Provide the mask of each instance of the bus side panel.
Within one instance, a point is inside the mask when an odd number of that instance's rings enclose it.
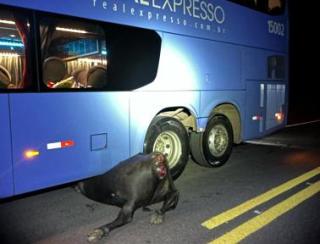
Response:
[[[243,131],[244,122],[245,106],[245,91],[238,90],[240,91],[202,91],[201,94],[201,98],[200,105],[201,103],[200,112],[200,117],[202,117],[207,118],[212,112],[215,107],[221,104],[225,104],[226,103],[234,105],[240,114],[241,124],[242,128],[241,131]]]
[[[162,45],[161,54],[158,72],[156,80],[152,83],[144,88],[143,90],[192,90],[234,90],[245,89],[245,85],[240,77],[241,73],[241,50],[233,45],[207,40],[199,39],[166,33],[162,34]]]
[[[244,111],[245,105],[245,91],[202,91],[201,94],[201,100],[200,105],[201,103],[200,112],[200,117],[208,117],[212,111],[216,106],[221,104],[228,103],[232,104],[239,110],[240,114],[244,114],[245,110]]]
[[[9,113],[8,95],[0,94],[0,151],[1,158],[0,169],[0,198],[8,197],[13,195],[13,184],[12,169],[11,146],[10,126]]]
[[[24,94],[12,94],[12,128],[14,164],[15,169],[14,173],[16,192],[18,194],[69,182],[103,173],[122,160],[126,159],[129,155],[129,108],[128,93],[77,92],[71,93],[62,93]],[[40,154],[31,159],[27,159],[24,154],[28,150],[36,150]]]
[[[242,48],[242,77],[243,81],[246,85],[246,93],[247,100],[246,105],[247,109],[246,114],[244,139],[249,139],[258,138],[268,134],[285,126],[286,122],[288,102],[287,104],[288,80],[288,59],[287,54],[271,51],[248,48]],[[281,120],[277,120],[275,116],[277,114],[281,114],[284,118]]]
[[[59,0],[51,1],[0,0],[2,3],[34,9],[104,21],[128,25],[136,26],[184,35],[190,35],[207,39],[212,39],[220,41],[237,43],[248,46],[252,46],[277,50],[287,50],[288,32],[286,15],[274,16],[268,15],[228,1],[222,0],[217,0],[213,1],[209,0],[168,1],[134,0],[129,1],[125,0],[110,0],[106,1],[90,0],[77,0],[76,4],[72,1]]]

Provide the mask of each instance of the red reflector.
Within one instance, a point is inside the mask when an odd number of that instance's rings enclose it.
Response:
[[[49,80],[48,82],[47,80],[47,87],[50,88],[54,88],[52,87],[56,84],[55,83]]]
[[[74,146],[74,141],[70,140],[66,140],[68,141],[61,141],[61,148],[67,147],[71,147]]]
[[[263,116],[257,115],[256,115],[252,117],[253,122],[254,121],[258,121],[263,120]]]

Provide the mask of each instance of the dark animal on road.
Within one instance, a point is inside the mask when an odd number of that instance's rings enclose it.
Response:
[[[96,201],[120,207],[121,209],[116,219],[112,222],[99,227],[88,234],[88,241],[93,242],[97,241],[108,235],[111,230],[131,222],[135,211],[141,207],[147,209],[147,206],[156,203],[163,202],[162,208],[155,211],[151,218],[151,223],[155,224],[159,224],[163,222],[164,216],[166,211],[174,209],[178,202],[179,194],[175,187],[172,179],[169,170],[165,156],[160,153],[152,153],[147,155],[143,154],[139,154],[119,163],[119,164],[104,174],[79,183],[79,188],[81,192],[89,198]]]

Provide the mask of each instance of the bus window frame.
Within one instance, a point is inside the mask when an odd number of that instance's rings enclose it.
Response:
[[[62,18],[68,20],[89,23],[87,24],[98,25],[104,32],[106,46],[110,45],[110,39],[108,39],[108,32],[123,28],[126,29],[131,29],[130,31],[136,29],[154,32],[157,33],[160,40],[159,43],[159,52],[156,57],[157,61],[157,66],[156,70],[159,68],[161,47],[161,38],[158,33],[154,30],[150,30],[150,29],[132,26],[122,24],[118,24],[110,22],[105,22],[83,18],[59,14],[50,13],[42,11],[36,11],[36,29],[38,42],[37,46],[38,54],[38,69],[39,91],[47,93],[47,92],[51,93],[62,92],[98,92],[129,92],[136,89],[140,88],[141,86],[125,89],[120,88],[111,86],[112,87],[100,88],[87,87],[81,88],[56,88],[58,89],[48,87],[43,80],[42,53],[41,47],[40,24],[40,18]],[[141,82],[145,85],[152,83],[156,79],[157,74],[157,70],[152,80],[150,80],[147,82]],[[108,61],[108,55],[107,58]]]
[[[0,4],[1,11],[5,11],[18,13],[22,16],[28,19],[30,25],[29,29],[28,38],[30,40],[34,39],[36,41],[31,41],[24,47],[25,51],[28,47],[29,51],[29,55],[26,69],[28,70],[27,75],[27,83],[26,87],[16,88],[6,88],[0,89],[0,94],[13,93],[31,93],[39,91],[39,85],[37,74],[38,71],[37,68],[38,59],[36,54],[37,50],[36,43],[37,43],[36,38],[36,34],[34,22],[35,22],[34,11],[18,7],[5,6]],[[36,66],[31,64],[36,63]]]
[[[103,88],[105,89],[97,88],[51,88],[46,85],[43,79],[43,65],[41,45],[40,23],[42,18],[52,19],[63,18],[64,20],[68,20],[76,22],[84,22],[84,20],[87,24],[96,25],[97,25],[103,30],[106,44],[108,43],[106,38],[107,36],[106,29],[104,25],[106,23],[99,21],[71,16],[51,13],[42,11],[36,11],[36,25],[37,39],[38,63],[37,67],[38,67],[39,92],[43,93],[70,92],[74,93],[75,92],[97,92],[101,91],[105,92],[110,90]]]

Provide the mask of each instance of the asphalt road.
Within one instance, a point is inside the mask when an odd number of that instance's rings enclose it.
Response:
[[[320,175],[320,130],[320,122],[297,127],[291,127],[264,139],[236,146],[230,159],[226,165],[220,168],[203,168],[190,161],[184,173],[175,183],[180,192],[180,201],[176,210],[167,213],[165,223],[156,226],[149,223],[150,213],[139,210],[135,214],[133,222],[112,232],[109,237],[103,239],[100,243],[160,244],[169,243],[177,244],[196,243],[207,243],[214,240],[218,243],[229,243],[241,241],[241,243],[309,243],[320,243],[320,188],[319,183]],[[117,208],[97,203],[87,199],[69,186],[1,203],[0,208],[0,243],[44,243],[86,243],[86,234],[90,230],[114,219],[118,212]],[[202,225],[208,225],[213,223],[218,223],[216,227],[209,229]],[[217,217],[210,222],[204,222],[220,214],[221,224]],[[229,210],[229,215],[224,213]]]

